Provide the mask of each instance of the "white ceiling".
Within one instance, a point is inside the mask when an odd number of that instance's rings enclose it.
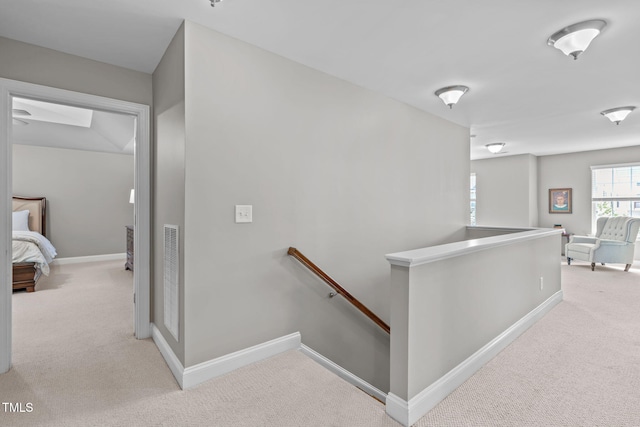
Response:
[[[36,100],[14,97],[12,101],[13,116],[19,123],[14,122],[12,137],[12,142],[19,144],[123,154],[133,154],[135,137],[135,117],[128,115],[87,109]]]
[[[471,129],[471,159],[491,157],[483,145],[494,142],[505,142],[508,155],[527,153],[542,155],[635,145],[640,142],[640,110],[636,111],[617,127],[599,114],[602,110],[625,105],[640,105],[640,0],[561,0],[405,0],[396,2],[377,0],[325,0],[321,2],[294,0],[224,0],[211,9],[209,0],[112,0],[108,1],[66,0],[0,0],[0,36],[14,39],[149,73],[153,72],[169,42],[184,18],[409,104]],[[551,34],[567,25],[598,17],[609,24],[577,62],[545,44]],[[468,92],[451,111],[432,93],[440,87],[456,84],[470,86]]]

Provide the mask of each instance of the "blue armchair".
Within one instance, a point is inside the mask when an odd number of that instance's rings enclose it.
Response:
[[[569,242],[565,246],[565,252],[569,266],[572,260],[590,261],[592,272],[595,268],[595,263],[621,263],[626,264],[625,271],[629,270],[634,258],[635,243],[640,227],[640,218],[622,217],[602,217],[597,219],[597,229],[595,237],[579,236],[572,236]]]

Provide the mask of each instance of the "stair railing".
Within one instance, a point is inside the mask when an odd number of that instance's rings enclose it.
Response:
[[[336,291],[336,293],[342,296],[360,311],[369,318],[386,332],[390,334],[390,327],[380,318],[357,299],[348,292],[339,284],[294,247],[290,247],[287,254],[294,257],[311,271],[319,277],[332,288]],[[331,297],[336,296],[332,292]]]

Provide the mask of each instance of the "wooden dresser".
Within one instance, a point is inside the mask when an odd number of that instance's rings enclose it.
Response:
[[[134,257],[134,231],[133,226],[128,225],[126,228],[126,258],[125,269],[133,271]]]

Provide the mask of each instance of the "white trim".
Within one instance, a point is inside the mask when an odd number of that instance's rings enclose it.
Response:
[[[187,389],[240,368],[266,359],[289,350],[297,350],[346,381],[370,395],[384,402],[388,399],[385,393],[318,353],[301,342],[301,334],[297,332],[260,344],[241,350],[186,368],[182,364],[169,345],[156,325],[151,323],[152,338],[166,362],[179,385],[183,389]]]
[[[180,387],[183,388],[183,379],[184,367],[158,329],[155,324],[151,323],[152,338]]]
[[[183,366],[156,326],[152,322],[151,326],[153,339],[181,388],[187,389],[250,364],[266,359],[286,351],[301,348],[301,334],[297,332],[213,359],[187,368]]]
[[[405,400],[390,392],[387,396],[386,403],[386,411],[387,415],[394,419],[399,423],[404,426],[410,426],[413,422],[410,423],[410,410],[409,403]]]
[[[409,426],[417,421],[432,409],[441,401],[463,383],[525,331],[539,320],[563,299],[563,292],[561,289],[494,339],[435,382],[412,398],[408,402],[392,393],[388,394],[386,404],[387,414],[405,426]]]
[[[126,260],[126,253],[119,253],[115,254],[95,255],[90,256],[68,257],[55,259],[50,265],[61,265],[81,263],[107,261]]]
[[[384,255],[390,264],[406,267],[412,267],[432,262],[469,254],[479,251],[506,245],[528,241],[562,233],[561,229],[550,229],[541,228],[537,229],[523,229],[519,232],[515,232],[496,236],[467,240],[413,250]],[[518,230],[511,228],[507,228],[504,230]]]
[[[592,197],[591,200],[593,202],[603,201],[607,202],[616,201],[638,201],[640,200],[640,196],[632,197],[615,197],[611,196],[613,197]]]
[[[616,164],[596,165],[592,165],[590,166],[591,170],[603,169],[612,168],[623,167],[627,167],[640,166],[640,163],[636,162],[632,162],[634,163],[624,163]]]
[[[12,192],[11,175],[12,150],[10,146],[12,123],[10,119],[11,96],[23,97],[87,108],[118,112],[136,117],[136,140],[134,152],[135,172],[134,180],[135,190],[135,232],[134,285],[136,300],[134,311],[134,331],[138,339],[151,337],[150,316],[151,298],[150,277],[151,259],[151,170],[150,107],[146,105],[29,83],[0,78],[0,130],[0,152],[1,156],[0,165],[0,212],[9,217],[11,210],[9,200]],[[9,228],[10,222],[5,219],[0,225],[0,288],[0,374],[9,370],[11,363],[11,280]]]
[[[363,380],[349,371],[338,365],[329,359],[303,344],[301,344],[300,349],[301,352],[341,378],[370,395],[383,402],[385,402],[387,398],[387,394],[383,392],[374,386]]]
[[[12,120],[8,120],[11,109],[11,101],[8,88],[4,86],[0,80],[0,171],[0,216],[0,373],[8,372],[11,366],[12,318],[12,288],[11,241],[9,236],[11,232],[12,204],[9,200],[12,189],[12,150],[8,143],[12,130]]]
[[[286,351],[299,348],[301,344],[301,334],[297,332],[289,335],[225,355],[212,360],[189,367],[184,370],[183,381],[183,389],[190,388],[211,379],[222,375],[244,366],[266,359]]]
[[[151,270],[152,266],[151,259],[151,231],[152,227],[151,204],[151,167],[152,161],[151,152],[150,129],[151,123],[149,106],[135,103],[136,127],[136,141],[134,147],[134,160],[135,166],[134,173],[134,254],[134,299],[135,303],[134,316],[134,330],[136,338],[141,339],[149,338],[151,334]]]

